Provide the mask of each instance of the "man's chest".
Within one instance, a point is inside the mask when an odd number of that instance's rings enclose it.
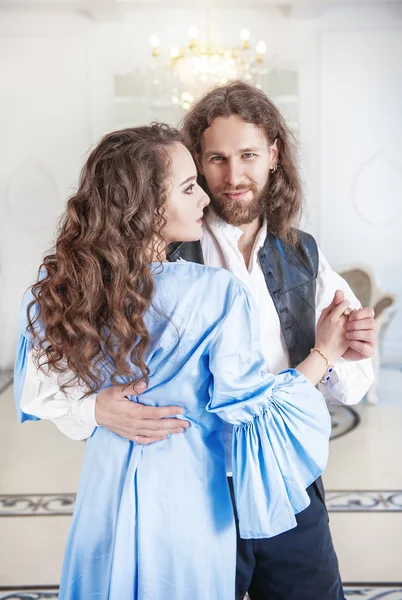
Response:
[[[261,343],[265,360],[268,368],[271,372],[276,373],[289,366],[289,359],[286,345],[282,332],[280,319],[268,287],[256,252],[251,259],[250,272],[247,268],[240,252],[236,253],[233,248],[228,249],[218,243],[217,240],[205,234],[201,242],[205,265],[228,269],[245,284],[251,293],[259,313]]]

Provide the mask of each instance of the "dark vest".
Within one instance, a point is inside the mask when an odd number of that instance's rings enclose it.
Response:
[[[318,251],[315,239],[310,235],[301,231],[298,246],[291,246],[269,233],[258,255],[267,286],[271,295],[278,314],[289,355],[291,367],[294,367],[304,360],[315,343],[315,331],[316,327],[315,304],[316,280],[318,268]],[[186,242],[171,245],[169,249],[169,261],[175,261],[181,258],[185,260],[203,264],[203,256],[200,242]]]

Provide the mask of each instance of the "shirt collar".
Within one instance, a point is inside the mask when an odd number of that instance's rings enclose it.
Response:
[[[216,236],[217,233],[222,233],[237,244],[244,232],[238,227],[228,223],[218,216],[213,209],[209,208],[204,218],[206,224]],[[267,222],[265,217],[262,226],[258,232],[254,246],[254,251],[259,251],[264,244],[267,234]]]

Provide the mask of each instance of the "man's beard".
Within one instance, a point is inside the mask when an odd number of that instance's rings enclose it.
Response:
[[[219,217],[226,222],[237,227],[243,225],[251,223],[257,218],[263,215],[265,211],[266,199],[266,194],[267,184],[260,192],[254,183],[251,183],[246,186],[244,185],[234,186],[230,188],[227,185],[222,191],[218,189],[214,196],[209,189],[207,191],[210,197],[211,201],[210,205]],[[249,189],[253,197],[249,200],[229,200],[224,193],[232,193]]]

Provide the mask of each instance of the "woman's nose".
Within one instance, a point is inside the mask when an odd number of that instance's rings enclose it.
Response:
[[[201,196],[202,203],[201,201],[202,209],[210,203],[210,199],[207,193],[203,190],[202,191],[202,198]]]

